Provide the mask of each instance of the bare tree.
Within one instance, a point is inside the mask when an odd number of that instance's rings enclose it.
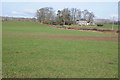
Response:
[[[80,9],[74,8],[73,8],[69,10],[68,8],[64,8],[63,10],[58,10],[56,15],[55,12],[53,9],[54,8],[48,7],[44,7],[46,8],[42,8],[38,10],[37,9],[36,15],[39,22],[48,24],[52,24],[53,23],[65,25],[68,24],[68,25],[72,23],[75,24],[77,19],[78,20],[84,19],[90,22],[92,22],[94,17],[94,14],[89,12],[88,10],[81,11]]]
[[[77,14],[76,16],[77,9],[76,8],[72,8],[71,11],[71,20],[73,23],[74,25],[76,22]]]
[[[67,8],[66,8],[62,10],[62,15],[64,26],[66,24],[70,24],[70,10]]]
[[[46,8],[42,8],[38,10],[37,9],[36,15],[39,22],[44,23],[50,24],[51,20],[52,22],[54,11],[53,13],[53,8],[49,7],[44,7]]]
[[[80,9],[78,9],[77,12],[77,20],[80,20],[81,18],[81,13],[82,13]]]
[[[58,24],[63,24],[62,21],[63,21],[62,18],[63,20],[62,15],[62,13],[59,9],[57,12],[57,16],[56,20]]]
[[[91,13],[89,13],[88,17],[88,21],[93,21],[94,16],[95,17],[92,11]]]
[[[38,10],[37,9],[36,15],[39,22],[44,23],[45,19],[45,10],[46,9],[42,8]]]
[[[86,9],[85,11],[84,9],[84,19],[87,19],[87,14],[91,13]]]

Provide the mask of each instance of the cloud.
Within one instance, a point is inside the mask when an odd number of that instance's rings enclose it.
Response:
[[[97,15],[95,15],[95,19],[103,19],[101,16]]]
[[[110,16],[111,20],[116,20],[116,21],[120,19],[120,15],[119,17],[118,14],[113,14],[111,15]]]
[[[100,16],[95,16],[95,18],[100,18]]]
[[[18,16],[34,16],[35,14],[35,10],[29,9],[23,11],[22,12],[14,11],[10,12],[13,14],[11,15]]]
[[[35,14],[36,11],[32,9],[28,9],[24,11],[24,13],[29,14]]]
[[[18,14],[18,12],[14,11],[10,12],[13,14]]]
[[[14,11],[10,12],[14,15],[25,15],[25,14],[20,12]]]
[[[115,17],[113,18],[118,18],[118,14],[113,14],[109,16],[112,18]]]
[[[26,10],[19,11],[15,10],[11,11],[11,14],[10,15],[14,17],[26,17],[27,19],[27,17],[31,18],[35,17],[35,13],[36,11],[32,9],[24,9]]]

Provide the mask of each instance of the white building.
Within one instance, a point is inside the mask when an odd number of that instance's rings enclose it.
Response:
[[[92,21],[93,22],[88,22],[87,20],[83,19],[79,20],[77,20],[76,23],[77,24],[81,26],[84,25],[94,25],[96,24]]]

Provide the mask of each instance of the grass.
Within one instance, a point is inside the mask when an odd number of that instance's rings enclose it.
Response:
[[[95,26],[78,26],[78,25],[72,25],[70,27],[73,27],[73,28],[95,28],[95,29],[112,29],[112,24],[103,24],[103,26],[102,27],[97,26],[96,24]],[[113,25],[113,29],[120,29],[120,27],[119,27],[120,25]],[[60,26],[60,25],[57,25]],[[97,26],[97,27],[96,26]]]
[[[117,36],[117,34],[106,34],[98,32],[84,31],[69,30],[63,30],[49,27],[48,25],[44,25],[39,23],[31,22],[32,23],[28,22],[14,22],[16,23],[12,22],[4,22],[3,25],[3,34],[7,35],[8,33],[8,35],[13,33],[16,34],[24,34],[22,33],[29,34],[42,34],[57,35],[76,35],[80,36],[78,35],[87,36]]]
[[[19,37],[21,38],[12,37],[14,38],[7,37],[3,37],[3,66],[3,77],[6,78],[117,78],[118,74],[118,45],[117,47],[118,42],[106,41],[98,41],[78,40],[70,40],[56,39],[36,38],[25,38]],[[116,36],[118,35],[112,34],[107,34],[95,32],[72,31],[70,30],[63,30],[52,28],[42,24],[30,22],[15,22],[17,23],[11,22],[4,22],[3,25],[3,35],[19,35],[19,34],[23,35],[30,34],[28,35],[35,34],[39,34],[60,35],[75,35],[96,36]],[[111,64],[108,63],[113,63]]]

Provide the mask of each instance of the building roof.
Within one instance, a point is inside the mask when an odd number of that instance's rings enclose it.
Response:
[[[84,19],[79,19],[81,20],[75,20],[78,21],[88,21]]]

